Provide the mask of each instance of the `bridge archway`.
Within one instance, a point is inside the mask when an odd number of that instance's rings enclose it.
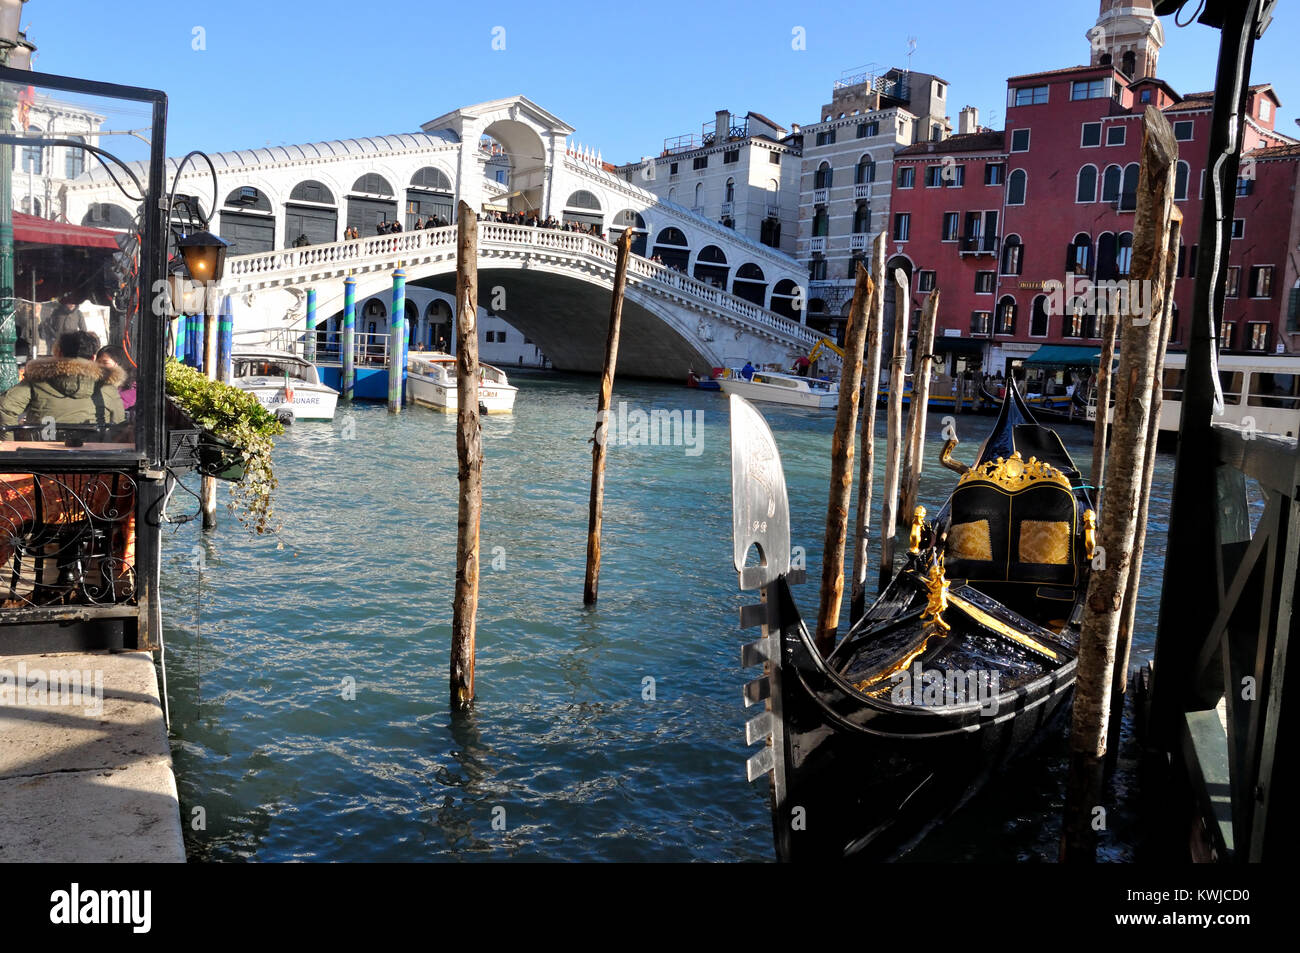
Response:
[[[766,288],[765,278],[760,266],[750,262],[741,265],[737,270],[732,285],[732,293],[760,306],[765,306]]]
[[[796,321],[802,321],[801,309],[796,306],[803,295],[799,286],[793,279],[783,279],[776,282],[772,291],[770,309],[775,312]]]
[[[454,190],[450,177],[442,170],[432,166],[426,166],[417,170],[412,177],[406,191],[406,220],[403,226],[408,230],[413,229],[417,219],[425,219],[436,216],[444,225],[453,222],[455,201]]]
[[[661,230],[656,238],[652,255],[661,259],[664,264],[681,272],[686,272],[689,263],[690,253],[689,245],[684,232],[672,225]]]
[[[591,192],[584,189],[578,189],[568,196],[563,211],[563,223],[581,226],[588,228],[594,225],[600,232],[604,232],[604,222],[600,200]]]
[[[429,334],[428,345],[432,348],[438,348],[444,350],[449,350],[453,339],[453,313],[452,306],[445,300],[441,298],[435,298],[428,306],[425,313],[426,326]]]
[[[300,182],[293,188],[285,205],[285,239],[282,247],[289,247],[298,236],[305,234],[310,244],[323,244],[335,242],[338,238],[338,210],[334,192],[323,182],[312,178]]]
[[[710,244],[701,249],[696,259],[694,271],[694,277],[725,290],[728,286],[729,268],[725,253],[716,245]]]
[[[646,257],[647,249],[648,232],[645,220],[640,214],[631,209],[625,209],[614,216],[609,227],[609,240],[616,244],[620,239],[623,231],[628,228],[632,228],[633,234],[631,250],[633,254]]]
[[[369,172],[356,179],[347,198],[347,225],[357,229],[362,237],[377,235],[379,223],[395,221],[397,217],[397,203],[394,190],[389,180],[379,173]]]
[[[536,212],[540,214],[543,207],[543,194],[546,177],[546,151],[542,138],[534,128],[521,120],[505,118],[494,121],[484,128],[480,142],[485,139],[500,144],[500,153],[509,166],[506,201],[507,208],[513,212]]]

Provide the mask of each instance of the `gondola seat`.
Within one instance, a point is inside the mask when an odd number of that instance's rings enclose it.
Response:
[[[983,583],[995,587],[1000,598],[1005,588],[1023,586],[1036,598],[1039,588],[1072,590],[1082,578],[1078,564],[1081,524],[1071,483],[1061,471],[1032,457],[1026,462],[1016,452],[1009,458],[986,462],[964,474],[951,497],[945,547],[945,572],[949,579],[966,581],[981,589]]]

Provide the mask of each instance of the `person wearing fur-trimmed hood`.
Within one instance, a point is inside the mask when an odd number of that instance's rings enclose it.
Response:
[[[57,424],[117,424],[125,420],[125,411],[118,387],[126,378],[121,368],[106,368],[94,361],[99,343],[92,333],[75,331],[61,335],[56,346],[57,355],[32,359],[23,367],[23,380],[0,396],[0,427],[10,427],[23,423],[24,419],[41,424],[51,417]]]

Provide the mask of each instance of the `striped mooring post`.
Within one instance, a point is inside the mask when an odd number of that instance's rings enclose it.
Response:
[[[349,275],[344,282],[345,286],[341,376],[340,389],[345,400],[353,400],[355,384],[355,301],[356,279]]]
[[[393,274],[392,306],[390,312],[390,329],[388,351],[388,409],[390,413],[397,413],[401,410],[403,398],[402,389],[403,377],[405,298],[405,270],[399,267]]]
[[[186,336],[188,328],[188,315],[178,314],[174,322],[173,338],[174,356],[177,361],[184,362],[186,354]]]
[[[307,289],[306,312],[306,324],[303,354],[305,360],[314,364],[316,359],[317,321],[317,293],[315,287]]]
[[[220,306],[217,333],[217,380],[228,384],[232,378],[233,350],[233,312],[230,295],[225,295]]]

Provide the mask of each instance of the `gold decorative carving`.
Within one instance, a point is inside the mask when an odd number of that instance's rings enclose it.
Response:
[[[1056,484],[1072,492],[1068,478],[1059,470],[1031,456],[1028,461],[1024,461],[1017,450],[1007,459],[1000,457],[993,461],[988,461],[973,468],[962,476],[958,483],[959,487],[975,483],[992,484],[1010,492],[1015,492],[1037,484]]]

